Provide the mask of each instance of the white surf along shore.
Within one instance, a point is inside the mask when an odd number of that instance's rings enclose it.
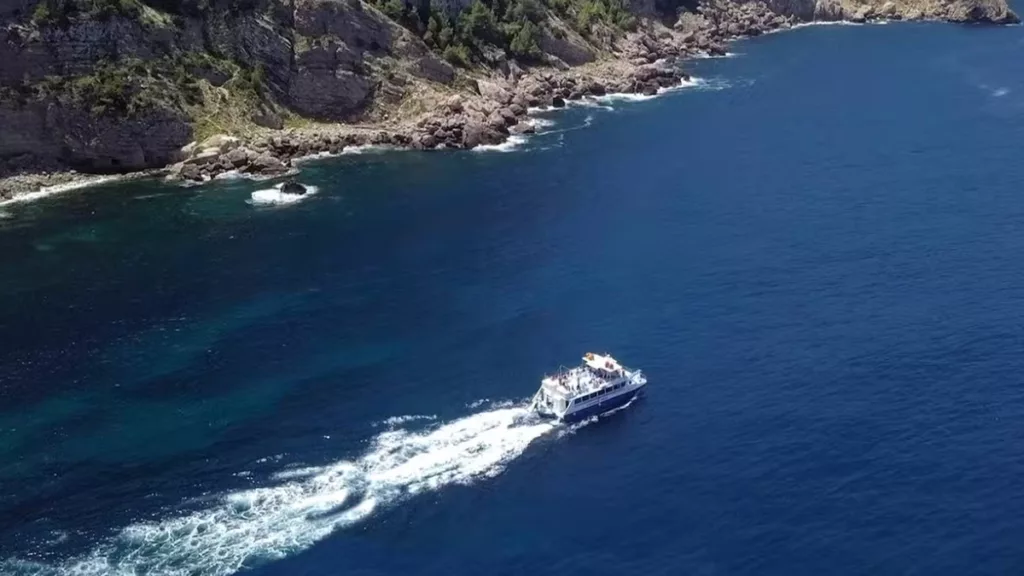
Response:
[[[143,177],[138,174],[117,175],[84,175],[69,182],[41,188],[36,191],[22,194],[0,202],[0,207],[37,201],[68,192],[95,186]],[[244,179],[255,181],[264,181],[293,176],[301,172],[301,165],[313,161],[344,156],[406,150],[392,146],[366,145],[346,148],[336,154],[319,153],[292,160],[297,167],[285,174],[269,176],[265,175],[254,175],[231,171],[219,175],[212,181],[221,180]],[[710,87],[708,83],[699,78],[692,77],[689,81],[683,80],[679,86],[660,89],[658,95],[647,95],[631,93],[612,93],[597,97],[589,96],[577,101],[566,101],[567,107],[592,107],[607,110],[614,110],[613,104],[620,103],[643,102],[680,89]],[[274,187],[255,191],[247,202],[257,206],[271,206],[292,204],[307,198],[311,194],[299,195],[280,194],[279,185]],[[478,146],[470,151],[477,152],[508,152],[522,149],[530,135],[511,135],[506,141],[499,144]],[[537,114],[553,112],[561,109],[548,107],[529,109],[530,121],[534,125],[538,135],[544,135],[542,129],[550,126],[553,120],[546,118],[538,118]],[[201,186],[203,183],[182,184],[183,187]]]

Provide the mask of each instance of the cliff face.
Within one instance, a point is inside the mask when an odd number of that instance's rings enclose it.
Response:
[[[0,132],[0,157],[8,171],[31,165],[76,167],[89,171],[119,171],[166,165],[207,121],[211,130],[231,130],[249,124],[280,128],[288,111],[307,118],[341,121],[355,119],[367,112],[376,94],[385,93],[415,77],[450,84],[455,71],[408,31],[360,0],[269,0],[238,11],[236,2],[209,8],[201,14],[170,14],[140,3],[121,2],[122,12],[53,14],[52,0],[24,6],[0,31],[0,118],[8,128]],[[101,74],[104,66],[115,70]]]
[[[520,111],[507,111],[516,90],[526,99],[514,104],[523,109],[536,94],[517,88],[526,64],[563,68],[610,59],[638,66],[689,53],[720,50],[725,40],[810,20],[937,19],[958,22],[1008,23],[1018,21],[1003,0],[543,0],[488,0],[487,4],[465,0],[281,0],[0,0],[0,147],[0,176],[21,171],[73,168],[90,172],[118,172],[163,166],[183,158],[185,144],[220,131],[245,136],[318,121],[384,124],[422,113],[457,91],[480,95],[488,75],[502,84],[473,112],[441,107],[444,114],[460,114],[473,125],[471,138],[445,118],[430,120],[421,132],[406,130],[396,142],[424,146],[451,141],[456,147],[492,140],[515,124]],[[649,91],[672,77],[629,68],[611,83],[627,90]],[[567,87],[548,77],[543,99],[583,95],[593,81],[584,77]]]

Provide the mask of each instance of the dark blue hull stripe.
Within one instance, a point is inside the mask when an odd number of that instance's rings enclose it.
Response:
[[[643,389],[642,387],[634,391],[610,398],[604,400],[598,403],[573,413],[565,415],[561,421],[570,423],[580,421],[615,409],[623,406],[638,395]]]

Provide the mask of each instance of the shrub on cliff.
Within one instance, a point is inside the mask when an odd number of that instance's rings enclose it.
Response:
[[[443,58],[451,64],[465,68],[469,68],[471,65],[471,57],[468,48],[465,46],[460,44],[456,45],[454,44],[446,47],[443,52]]]
[[[137,18],[141,13],[142,8],[137,0],[42,0],[33,11],[32,22],[38,25],[65,25],[74,18],[83,17],[100,20],[104,20],[117,16],[129,18]]]
[[[544,6],[537,0],[516,0],[507,6],[503,19],[506,21],[520,21],[525,19],[535,24],[542,23],[546,16]]]
[[[536,60],[541,58],[542,52],[538,45],[537,36],[538,35],[537,26],[529,20],[524,20],[515,26],[515,31],[510,35],[512,38],[510,42],[508,51],[514,56],[526,60]]]
[[[578,0],[574,2],[570,1],[569,11],[575,12],[575,18],[572,22],[574,29],[583,36],[589,36],[593,25],[599,23],[621,30],[636,30],[637,20],[629,11],[627,6],[623,0]]]
[[[462,11],[458,17],[456,29],[461,43],[470,46],[479,46],[483,43],[502,46],[505,40],[494,14],[489,7],[485,5],[479,0],[475,0],[468,9]]]

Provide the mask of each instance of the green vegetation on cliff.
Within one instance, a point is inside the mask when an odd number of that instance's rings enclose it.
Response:
[[[391,19],[415,33],[452,64],[468,68],[475,62],[490,64],[494,62],[490,48],[498,49],[508,56],[526,63],[539,62],[543,56],[539,40],[547,27],[554,36],[563,37],[562,31],[550,25],[549,15],[557,16],[584,37],[590,37],[594,26],[600,24],[619,32],[636,29],[637,20],[629,11],[625,0],[475,0],[455,17],[425,5],[408,4],[400,0],[372,0],[375,6]]]

